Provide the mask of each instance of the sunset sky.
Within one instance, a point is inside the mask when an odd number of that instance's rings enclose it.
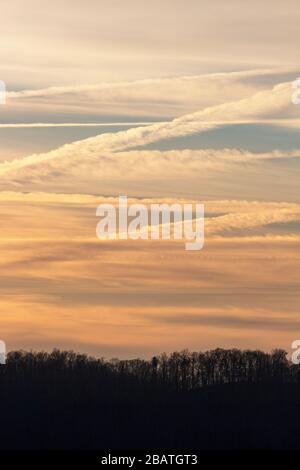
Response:
[[[218,347],[260,348],[266,350],[281,347],[289,351],[292,341],[300,337],[300,107],[291,103],[292,82],[300,77],[299,56],[300,2],[296,0],[245,3],[238,0],[184,1],[178,0],[127,0],[52,0],[2,0],[1,7],[0,78],[7,86],[6,105],[0,105],[0,294],[0,339],[6,341],[8,349],[71,349],[106,357],[149,357],[160,352],[180,349],[203,350]],[[185,252],[183,241],[102,241],[96,238],[96,208],[102,201],[116,204],[119,195],[127,195],[132,202],[200,202],[205,204],[205,247],[199,252]]]

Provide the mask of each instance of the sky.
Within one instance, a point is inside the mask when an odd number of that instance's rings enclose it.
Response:
[[[299,331],[300,219],[300,107],[292,103],[292,82],[300,76],[297,49],[300,9],[299,1],[242,2],[235,0],[188,1],[170,0],[152,2],[109,0],[70,1],[2,0],[1,8],[0,79],[6,83],[6,104],[0,106],[0,212],[2,221],[0,235],[0,335],[10,349],[70,349],[104,357],[148,357],[161,352],[181,349],[204,350],[219,347],[259,348],[267,351],[279,347],[289,350]],[[205,203],[205,246],[200,252],[187,252],[180,241],[103,241],[96,238],[96,208],[102,202],[117,205],[118,195],[127,195],[131,202]]]

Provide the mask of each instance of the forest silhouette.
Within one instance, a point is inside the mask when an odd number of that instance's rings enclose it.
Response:
[[[231,349],[217,349],[205,352],[190,352],[186,350],[157,356],[149,360],[111,360],[97,359],[71,351],[33,352],[18,351],[8,353],[7,364],[0,367],[0,394],[1,412],[0,449],[177,449],[219,449],[268,448],[279,449],[300,448],[300,432],[298,424],[300,417],[300,368],[289,361],[284,350],[275,350],[271,353],[259,351]]]

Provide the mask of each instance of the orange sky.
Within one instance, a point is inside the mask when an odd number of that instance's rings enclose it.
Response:
[[[200,252],[186,252],[182,241],[100,241],[94,236],[95,226],[94,206],[104,200],[99,198],[41,195],[23,196],[15,194],[4,195],[1,202],[1,218],[6,221],[0,235],[1,265],[1,331],[7,342],[9,348],[39,348],[66,347],[89,352],[97,355],[131,357],[182,348],[203,349],[219,346],[256,347],[267,349],[278,346],[288,349],[299,326],[299,236],[266,234],[262,226],[258,226],[256,235],[246,235],[245,220],[241,229],[242,211],[252,215],[250,225],[257,216],[257,205],[268,215],[268,204],[251,204],[242,209],[242,203],[206,202],[206,209],[231,211],[230,223],[231,236],[226,235],[226,227],[210,229],[208,220],[205,247]],[[288,205],[283,209],[277,204],[277,214],[291,206],[294,215],[300,212],[300,206]]]

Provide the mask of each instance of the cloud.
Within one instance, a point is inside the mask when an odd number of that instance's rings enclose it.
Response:
[[[84,11],[78,1],[64,0],[64,4],[56,0],[44,10],[38,8],[38,0],[28,0],[25,5],[23,0],[4,1],[1,12],[6,19],[2,27],[2,71],[5,75],[4,79],[17,85],[18,89],[26,83],[36,88],[59,83],[68,84],[88,83],[96,79],[113,81],[150,77],[190,74],[203,71],[235,70],[239,68],[260,67],[296,63],[297,51],[299,7],[297,0],[288,0],[283,22],[282,2],[273,0],[272,9],[256,0],[250,5],[241,4],[236,0],[230,0],[229,4],[216,0],[206,3],[190,0],[188,9],[180,0],[166,0],[162,3],[156,0],[151,3],[132,0],[125,5],[117,0],[110,1],[88,0]],[[30,56],[23,51],[31,51]]]
[[[259,122],[263,125],[279,117],[279,121],[286,127],[296,107],[290,103],[290,83],[283,83],[245,99],[229,102],[215,106],[165,122],[142,126],[115,133],[107,133],[68,144],[46,153],[34,154],[24,158],[1,163],[0,168],[1,182],[0,189],[5,190],[41,191],[94,193],[101,194],[124,194],[144,196],[176,196],[204,198],[253,198],[253,184],[257,186],[256,197],[262,199],[297,200],[297,187],[300,183],[297,168],[300,152],[297,150],[256,153],[238,149],[213,149],[170,151],[148,151],[147,144],[155,142],[159,143],[165,140],[197,134],[201,142],[201,133],[218,128],[227,123]],[[291,119],[293,127],[299,125],[299,121]],[[288,163],[277,165],[278,161]],[[268,187],[273,187],[274,191],[269,191]]]
[[[113,153],[99,150],[99,156],[92,146],[78,144],[67,145],[49,153],[34,155],[22,159],[5,162],[0,164],[0,175],[4,176],[22,178],[22,169],[24,177],[30,184],[30,176],[34,178],[39,176],[42,180],[47,174],[51,180],[51,173],[73,176],[80,176],[83,172],[90,173],[91,178],[99,178],[112,177],[124,179],[124,174],[130,179],[142,176],[158,176],[168,171],[169,176],[192,175],[196,171],[203,171],[211,169],[224,169],[234,163],[244,163],[251,164],[263,161],[300,157],[300,150],[290,151],[278,151],[259,153],[254,153],[237,149],[223,149],[219,150],[211,149],[200,150],[148,151],[133,151]]]
[[[221,234],[225,235],[227,231],[230,235],[234,232],[238,233],[240,231],[244,234],[251,232],[252,229],[265,226],[276,223],[285,223],[293,221],[300,221],[300,206],[296,207],[293,205],[289,208],[273,210],[267,207],[262,204],[262,205],[257,212],[252,212],[228,214],[206,221],[206,227],[205,232],[207,235],[214,234]]]
[[[188,309],[183,312],[179,312],[176,314],[163,314],[157,315],[153,314],[148,316],[149,321],[163,323],[173,325],[196,326],[210,326],[219,328],[251,329],[255,330],[260,329],[270,331],[288,331],[293,332],[295,329],[300,327],[300,321],[298,320],[296,311],[288,314],[279,315],[275,315],[269,311],[260,309],[256,310],[255,314],[250,310],[245,309],[242,311],[236,308],[230,308],[226,307],[219,310],[208,308],[204,309]]]
[[[85,141],[89,145],[97,145],[99,149],[115,151],[120,151],[144,145],[164,139],[174,137],[190,135],[197,132],[200,133],[217,127],[225,123],[248,122],[255,122],[259,120],[281,118],[286,117],[297,117],[297,107],[291,104],[291,83],[282,83],[269,90],[260,92],[255,94],[249,98],[228,102],[218,105],[206,108],[200,111],[184,115],[169,122],[154,124],[149,126],[130,129],[126,131],[113,134],[107,134]]]
[[[92,123],[82,123],[78,122],[78,123],[74,122],[74,123],[70,122],[58,123],[24,123],[10,124],[0,123],[0,129],[28,129],[32,128],[36,129],[41,128],[50,128],[55,127],[53,128],[68,127],[100,127],[106,128],[104,127],[121,126],[135,126],[155,124],[148,121],[140,122],[116,122],[96,123],[90,122]]]
[[[27,89],[19,91],[8,91],[7,96],[7,105],[3,118],[19,121],[20,114],[28,119],[40,121],[42,115],[45,120],[56,120],[59,115],[76,116],[76,122],[79,116],[92,116],[92,120],[102,118],[111,119],[111,116],[143,116],[159,118],[175,117],[212,106],[216,106],[231,101],[236,101],[251,96],[260,91],[266,90],[277,83],[278,77],[294,79],[296,72],[292,69],[259,69],[234,72],[179,76],[155,79],[148,79],[132,81],[102,83],[86,85],[49,87],[42,89]]]
[[[67,145],[54,151],[0,164],[1,186],[2,190],[72,193],[115,195],[124,194],[143,197],[148,196],[191,198],[202,200],[207,197],[216,198],[252,198],[297,201],[297,188],[300,182],[297,167],[300,161],[300,151],[278,151],[258,153],[235,149],[214,150],[216,149],[168,151],[136,151],[114,152],[97,150],[97,146],[89,145],[85,140],[76,144]],[[253,185],[256,185],[256,192],[253,194]]]
[[[96,238],[95,229],[97,220],[95,213],[97,205],[103,202],[117,203],[117,198],[77,194],[31,193],[7,193],[0,192],[0,216],[3,221],[0,236],[0,284],[1,330],[10,348],[17,347],[46,348],[71,346],[79,350],[92,351],[97,354],[109,353],[117,343],[121,355],[176,349],[186,347],[186,337],[190,348],[199,349],[199,340],[203,347],[242,345],[246,347],[278,347],[288,343],[298,324],[295,313],[299,304],[299,235],[291,233],[287,224],[284,234],[278,236],[271,225],[275,221],[300,220],[300,204],[234,200],[204,201],[207,214],[205,249],[190,256],[185,250],[182,241],[101,241]],[[133,199],[129,202],[155,203],[179,201],[175,199]],[[265,332],[267,328],[273,332],[266,342]],[[251,235],[254,227],[258,230]]]
[[[290,338],[299,325],[296,312],[299,304],[299,258],[294,250],[299,241],[267,240],[241,242],[227,239],[211,241],[202,252],[188,256],[183,247],[171,242],[113,242],[109,243],[76,241],[71,238],[63,240],[56,239],[59,230],[64,231],[58,220],[71,223],[75,207],[68,212],[44,206],[42,223],[37,217],[36,222],[44,234],[44,240],[29,240],[19,229],[20,241],[0,238],[1,256],[1,330],[10,348],[17,347],[44,348],[71,346],[81,351],[93,349],[100,355],[112,345],[119,343],[119,352],[126,356],[130,345],[143,354],[147,351],[158,351],[184,348],[188,337],[189,348],[199,349],[199,340],[202,347],[225,346],[239,345],[266,348],[290,344]],[[27,226],[34,232],[32,221],[38,214],[33,207],[24,205],[15,207],[10,206],[10,215],[18,208],[19,222],[27,221]],[[83,216],[82,220],[87,234],[87,218]],[[78,231],[78,221],[73,220],[73,228]],[[266,337],[266,329],[273,332]]]
[[[0,192],[0,198],[2,209],[2,218],[8,222],[2,231],[2,239],[16,239],[15,226],[19,224],[22,229],[21,238],[28,237],[35,240],[47,238],[51,239],[53,234],[56,241],[72,240],[83,243],[97,242],[95,231],[97,220],[95,212],[100,203],[110,203],[117,207],[119,202],[118,197],[107,197],[90,195],[74,194],[32,193],[26,194],[14,192]],[[245,237],[254,235],[254,239],[259,235],[275,235],[275,239],[280,240],[271,225],[276,223],[287,224],[285,234],[289,236],[298,235],[290,231],[288,222],[300,222],[300,204],[235,200],[203,201],[205,213],[205,236],[208,240],[212,237]],[[199,201],[182,199],[178,198],[129,198],[128,204],[143,203],[150,209],[151,204],[159,204],[190,203],[194,204]],[[40,217],[44,218],[46,214],[52,228],[45,229],[40,226]],[[58,222],[64,218],[64,223]]]
[[[153,142],[157,142],[164,139],[200,133],[220,126],[225,123],[235,123],[265,121],[278,118],[288,117],[292,118],[296,111],[296,106],[292,106],[290,101],[291,83],[282,83],[270,89],[255,94],[248,98],[229,102],[206,108],[200,111],[184,115],[169,122],[156,123],[148,126],[138,127],[115,133],[108,133],[66,145],[54,151],[45,154],[29,156],[20,161],[0,165],[0,171],[18,166],[26,166],[41,161],[50,160],[61,156],[66,157],[75,154],[94,154],[106,151],[119,152],[137,147],[141,147]]]

